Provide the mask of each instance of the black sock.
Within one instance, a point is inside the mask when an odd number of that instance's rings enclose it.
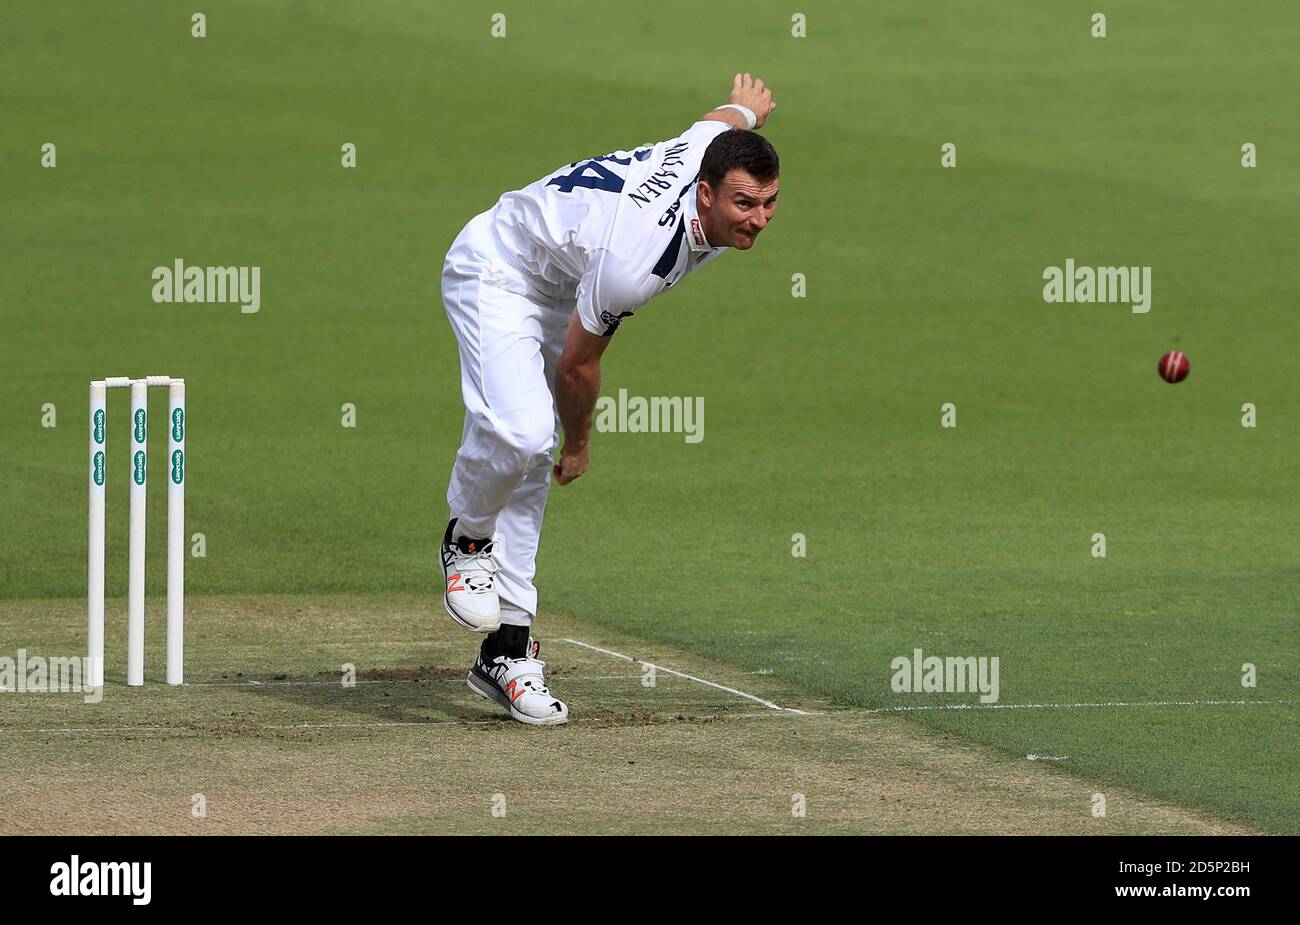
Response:
[[[471,553],[491,548],[491,538],[474,538],[463,536],[454,539],[455,528],[458,522],[459,518],[451,518],[445,532],[443,541],[444,545],[455,546],[465,553]]]
[[[497,657],[503,656],[514,659],[525,658],[527,651],[530,628],[526,626],[502,624],[498,630],[488,635],[483,642],[481,652],[485,661],[490,662]]]

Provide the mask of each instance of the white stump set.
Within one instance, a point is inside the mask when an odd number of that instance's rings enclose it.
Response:
[[[185,381],[165,376],[152,376],[141,379],[122,377],[91,381],[89,395],[89,551],[88,574],[88,688],[103,686],[104,664],[105,552],[105,490],[107,479],[107,389],[129,387],[131,398],[131,430],[127,642],[127,683],[133,687],[144,684],[144,624],[148,414],[148,388],[167,387],[169,396],[168,471],[168,510],[166,683],[173,685],[183,684],[183,600],[185,552],[184,511],[185,471]]]

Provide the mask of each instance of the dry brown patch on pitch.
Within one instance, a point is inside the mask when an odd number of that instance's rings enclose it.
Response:
[[[920,735],[896,719],[832,714],[818,717],[738,716],[686,721],[590,722],[549,729],[526,728],[509,722],[338,731],[307,742],[219,735],[156,741],[117,740],[108,754],[86,755],[83,742],[54,741],[62,767],[39,783],[18,786],[0,830],[8,832],[330,832],[925,833],[1244,832],[1116,788],[1106,788],[1110,812],[1105,820],[1090,817],[1090,788],[1066,774]],[[192,792],[205,793],[209,816],[199,821],[188,814]],[[506,796],[507,819],[490,814],[495,793]],[[796,793],[805,797],[806,817],[791,814]]]

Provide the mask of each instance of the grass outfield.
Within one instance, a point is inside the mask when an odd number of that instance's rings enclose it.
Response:
[[[705,440],[693,445],[672,434],[596,434],[589,474],[552,495],[539,567],[544,646],[572,626],[750,678],[834,712],[969,703],[972,697],[892,693],[890,659],[912,653],[999,656],[1002,708],[871,714],[869,736],[824,729],[831,768],[884,737],[895,743],[881,780],[936,742],[979,759],[981,780],[1024,772],[1026,753],[1069,757],[1041,773],[1083,792],[1123,792],[1221,826],[1300,833],[1299,507],[1295,485],[1300,399],[1283,349],[1300,339],[1294,233],[1300,197],[1300,127],[1290,118],[1300,16],[1292,4],[1122,2],[1108,7],[1108,38],[1088,37],[1089,5],[1018,2],[808,6],[808,39],[789,38],[789,8],[754,2],[716,7],[743,34],[744,57],[722,50],[688,3],[524,6],[510,10],[507,38],[489,38],[493,5],[208,3],[208,37],[190,38],[188,13],[162,3],[8,4],[0,44],[0,197],[5,210],[0,349],[0,656],[41,643],[79,652],[85,572],[84,388],[92,376],[161,372],[188,379],[189,529],[206,535],[207,555],[187,565],[192,595],[429,595],[446,480],[461,424],[455,349],[436,291],[442,257],[460,226],[501,194],[575,158],[672,136],[720,98],[737,68],[771,83],[779,106],[765,132],[783,156],[781,209],[752,254],[729,255],[625,324],[605,358],[606,392],[705,397]],[[308,678],[338,665],[303,656],[301,628],[269,619],[251,632],[237,609],[196,604],[190,677],[229,671]],[[232,765],[267,742],[222,731],[214,716],[247,708],[247,694],[113,691],[105,701],[132,727],[204,715],[189,761],[216,747]],[[153,304],[151,270],[174,261],[262,267],[262,307]],[[1152,266],[1152,311],[1133,315],[1125,305],[1043,303],[1042,269],[1065,263]],[[110,399],[109,589],[126,588],[125,397]],[[373,664],[460,673],[465,657],[435,616],[426,650],[414,617]],[[506,739],[483,754],[542,768],[566,753],[490,723]],[[62,706],[0,701],[0,726],[12,734],[34,719],[66,727]],[[117,740],[67,733],[26,757],[108,754]],[[162,493],[152,500],[150,593],[164,590]],[[410,831],[437,817],[393,813],[392,823],[349,817],[326,829]],[[554,679],[578,717],[627,706]],[[796,769],[799,751],[773,735],[748,762]],[[1154,372],[1167,349],[1190,355],[1189,380],[1169,387]],[[336,705],[299,697],[285,722],[336,721]],[[384,637],[387,597],[350,597]],[[683,750],[667,766],[689,776],[691,745],[669,735],[654,744]],[[26,794],[35,808],[61,792],[31,776]],[[581,747],[607,749],[630,733],[614,727]],[[340,630],[328,619],[309,627],[325,648]],[[942,143],[958,145],[958,168],[939,168]],[[42,143],[57,143],[57,168],[40,169]],[[342,143],[357,144],[357,169],[339,167]],[[939,427],[942,403],[957,404],[958,427]],[[1239,166],[1244,142],[1258,145],[1259,167]],[[807,298],[790,298],[791,274],[806,274]],[[434,707],[458,723],[469,700]],[[934,807],[962,796],[957,772]],[[1258,407],[1258,427],[1240,426],[1244,402]],[[793,533],[807,536],[807,558],[790,556]],[[1089,555],[1096,532],[1107,535],[1107,558]],[[58,427],[41,427],[43,404],[56,405]],[[341,405],[351,402],[358,427],[340,427]],[[727,800],[756,792],[742,773]],[[1256,666],[1257,687],[1242,688],[1242,664]],[[927,831],[922,815],[892,829]]]

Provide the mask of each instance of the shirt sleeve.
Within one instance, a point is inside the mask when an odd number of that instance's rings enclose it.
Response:
[[[734,126],[722,121],[709,119],[703,119],[694,123],[681,137],[701,145],[700,152],[701,158],[704,150],[713,139],[727,131],[733,130]]]
[[[580,321],[586,331],[599,336],[612,336],[623,319],[630,316],[654,294],[632,276],[635,269],[606,249],[600,249],[593,254],[577,288],[577,309]]]

